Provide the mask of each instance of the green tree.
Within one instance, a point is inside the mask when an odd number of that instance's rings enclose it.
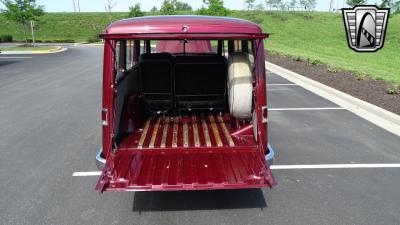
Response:
[[[199,9],[197,13],[201,15],[222,16],[226,16],[229,14],[229,10],[228,9],[224,7],[224,3],[223,0],[203,0],[203,3],[208,7],[201,6],[203,7]]]
[[[390,0],[382,0],[381,4],[380,5],[381,8],[389,8],[391,9],[391,13],[395,14],[396,13],[400,13],[400,0],[396,1]]]
[[[270,11],[272,8],[272,2],[271,4],[272,0],[265,0],[265,4],[267,8],[269,6]]]
[[[316,4],[316,0],[300,0],[299,2],[301,7],[305,9],[306,10],[313,10],[315,8]]]
[[[280,8],[282,4],[282,0],[266,0],[266,4],[270,6],[270,9],[274,8],[276,9]]]
[[[381,4],[380,5],[381,8],[388,8],[392,7],[393,3],[393,0],[382,0]]]
[[[29,21],[38,19],[36,18],[44,14],[44,7],[36,4],[36,0],[0,0],[0,2],[4,5],[6,9],[2,10],[1,10],[6,18],[9,20],[19,23],[21,27],[21,30],[23,34],[25,42],[27,43],[27,33],[26,31]]]
[[[154,13],[158,12],[158,10],[156,6],[153,6],[150,11],[150,12]]]
[[[293,11],[295,9],[297,4],[297,0],[292,0],[289,4],[290,7]]]
[[[112,10],[116,5],[117,3],[113,0],[107,0],[105,6],[105,10],[108,14],[110,23],[112,23],[113,22],[112,17]]]
[[[362,5],[367,3],[367,0],[346,0],[346,4],[347,4],[352,7],[356,6],[357,5]]]
[[[144,12],[142,11],[141,10],[140,3],[136,3],[135,5],[129,7],[129,17],[139,17],[144,16]]]
[[[177,14],[176,11],[175,6],[175,2],[177,1],[171,0],[164,0],[160,9],[160,14],[163,15],[173,15]]]
[[[192,11],[192,7],[187,3],[186,2],[176,1],[175,4],[175,10],[180,11]]]
[[[308,0],[307,3],[307,7],[310,11],[311,10],[315,9],[317,2],[317,0]]]
[[[392,12],[395,13],[400,13],[400,1],[396,1],[398,2],[395,2],[392,8]]]
[[[261,3],[260,3],[256,5],[255,8],[257,11],[263,11],[264,9],[264,5]]]
[[[248,11],[249,10],[255,9],[254,8],[255,0],[246,0],[244,1],[245,3]]]

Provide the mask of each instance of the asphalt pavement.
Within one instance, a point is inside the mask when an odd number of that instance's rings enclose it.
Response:
[[[61,53],[42,55],[0,55],[0,147],[2,159],[0,163],[0,224],[132,224],[136,225],[155,224],[314,224],[400,224],[400,168],[359,168],[272,170],[279,185],[273,189],[179,192],[96,193],[94,189],[98,176],[72,177],[75,171],[96,171],[94,157],[101,143],[100,132],[101,85],[102,75],[102,48],[98,46],[71,46],[69,50]],[[276,152],[275,165],[353,164],[400,163],[400,138],[340,107],[274,74],[268,72],[269,123],[269,140]]]

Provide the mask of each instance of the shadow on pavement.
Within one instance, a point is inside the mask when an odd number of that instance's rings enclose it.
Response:
[[[3,66],[11,64],[21,62],[19,61],[0,61],[0,66]]]
[[[233,209],[252,208],[263,208],[267,206],[263,193],[261,189],[245,189],[243,190],[228,190],[206,191],[189,191],[155,192],[136,192],[134,196],[133,207],[133,211],[137,212],[148,211],[170,211],[193,210]]]

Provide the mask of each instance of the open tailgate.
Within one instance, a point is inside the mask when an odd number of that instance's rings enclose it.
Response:
[[[276,184],[263,155],[256,148],[216,149],[185,150],[181,149],[165,151],[155,150],[151,151],[135,150],[121,150],[114,154],[110,154],[95,189],[100,192],[107,191],[154,191],[177,190],[197,190],[252,188],[272,187]]]

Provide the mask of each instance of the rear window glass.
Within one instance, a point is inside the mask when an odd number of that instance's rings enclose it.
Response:
[[[152,47],[155,50],[151,50],[157,53],[163,52],[176,53],[216,53],[216,50],[212,48],[211,41],[207,40],[161,40],[159,41],[152,41]]]

